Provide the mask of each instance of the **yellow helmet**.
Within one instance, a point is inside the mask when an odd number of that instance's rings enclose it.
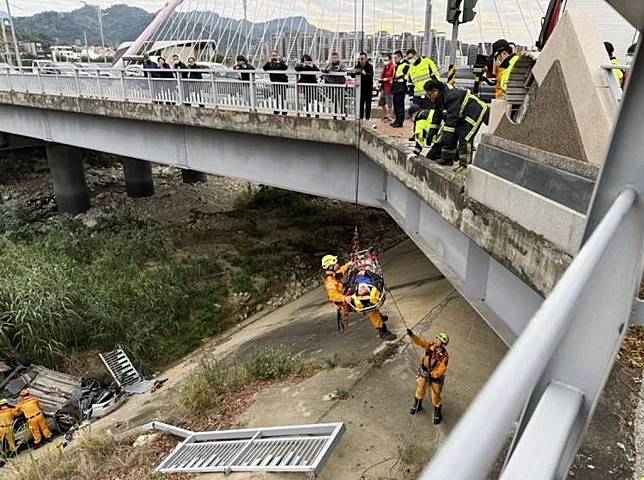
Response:
[[[437,334],[435,338],[438,340],[439,340],[445,345],[447,345],[449,342],[449,337],[446,333],[440,332],[442,333]]]
[[[330,255],[325,255],[322,259],[321,265],[322,264],[322,269],[328,269],[332,266],[338,263],[338,259],[336,256]]]

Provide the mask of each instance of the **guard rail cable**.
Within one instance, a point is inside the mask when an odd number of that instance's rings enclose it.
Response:
[[[632,77],[621,101],[608,152],[598,180],[587,216],[581,249],[557,284],[461,419],[422,476],[423,480],[446,478],[453,480],[473,480],[486,478],[514,431],[513,439],[499,478],[503,480],[565,479],[583,438],[634,312],[641,312],[636,297],[641,282],[644,235],[644,208],[641,200],[644,189],[644,170],[641,166],[641,153],[644,148],[641,126],[644,122],[644,57],[639,48],[632,70]]]

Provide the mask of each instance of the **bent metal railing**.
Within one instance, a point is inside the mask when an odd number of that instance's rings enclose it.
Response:
[[[90,71],[52,66],[45,68],[0,68],[0,91],[10,91],[114,100],[225,109],[319,117],[354,118],[359,92],[356,81],[346,74],[313,72],[302,74],[292,71],[277,72],[287,76],[288,82],[271,82],[269,74],[258,71],[243,71],[243,78],[238,70],[197,70],[202,78],[189,78],[196,70],[99,69]],[[339,83],[326,80],[343,76]],[[159,78],[161,71],[170,78]]]
[[[611,144],[597,184],[587,218],[582,248],[555,287],[481,391],[423,474],[422,479],[474,480],[486,478],[514,430],[514,436],[499,478],[503,480],[564,479],[580,446],[629,324],[642,311],[636,298],[641,281],[644,238],[644,171],[640,160],[644,142],[641,131],[644,120],[644,57],[639,48],[630,81],[619,105],[619,114],[613,130]]]

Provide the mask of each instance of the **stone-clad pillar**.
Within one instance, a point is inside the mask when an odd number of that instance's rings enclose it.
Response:
[[[64,213],[77,214],[88,210],[90,206],[89,194],[85,178],[81,154],[79,148],[63,145],[48,145],[46,148],[47,157],[50,168],[53,185],[57,205],[59,213]]]

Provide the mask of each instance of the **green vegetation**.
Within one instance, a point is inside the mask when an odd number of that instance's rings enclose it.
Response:
[[[346,400],[350,398],[350,391],[346,389],[338,388],[334,393],[335,398],[339,399],[340,400]]]
[[[225,403],[226,395],[240,391],[254,381],[263,380],[278,380],[292,375],[303,374],[312,366],[300,358],[292,355],[284,350],[272,348],[261,348],[253,352],[250,356],[241,366],[231,365],[208,358],[203,358],[196,372],[187,379],[180,397],[180,405],[191,414],[196,415],[206,412],[221,409]]]
[[[190,257],[175,261],[171,242],[152,227],[123,218],[101,222],[96,230],[88,230],[78,221],[60,217],[46,221],[38,211],[27,208],[10,209],[0,207],[0,357],[36,362],[54,367],[59,366],[63,356],[74,351],[106,351],[119,344],[149,368],[167,363],[194,349],[202,338],[221,332],[227,325],[221,311],[212,306],[227,296],[226,286],[220,284],[199,282],[200,278],[218,272],[218,266],[212,260]]]

